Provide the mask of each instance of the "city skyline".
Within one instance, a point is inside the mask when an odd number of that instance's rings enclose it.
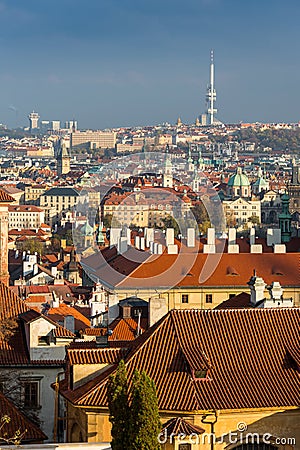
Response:
[[[205,96],[209,78],[210,49],[215,51],[215,83],[218,94],[217,105],[217,118],[226,123],[243,121],[278,122],[298,122],[298,77],[299,63],[297,59],[299,31],[297,23],[300,7],[296,0],[290,0],[284,4],[278,1],[266,1],[262,4],[255,0],[249,5],[242,5],[236,0],[188,0],[182,8],[182,2],[166,0],[162,6],[156,0],[151,2],[124,1],[98,2],[91,0],[85,4],[80,0],[76,1],[65,0],[48,4],[29,0],[25,5],[19,0],[0,2],[0,40],[2,55],[0,74],[1,90],[0,121],[11,127],[28,125],[27,115],[33,110],[38,112],[42,120],[78,120],[80,128],[100,128],[136,125],[148,125],[167,121],[174,123],[179,115],[184,123],[190,123],[205,110]]]

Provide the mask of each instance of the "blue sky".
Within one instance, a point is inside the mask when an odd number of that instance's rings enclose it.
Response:
[[[84,0],[0,0],[0,122],[10,125],[28,125],[26,115],[34,109],[39,112],[42,119],[59,120],[77,119],[81,128],[102,128],[114,126],[153,124],[167,121],[174,123],[179,115],[187,124],[205,110],[205,92],[209,74],[209,54],[212,47],[215,51],[218,118],[227,123],[242,121],[299,121],[299,80],[300,2],[296,0],[279,1],[275,0]]]

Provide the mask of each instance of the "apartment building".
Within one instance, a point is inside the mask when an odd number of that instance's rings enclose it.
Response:
[[[108,131],[107,132],[101,131],[97,131],[88,130],[84,131],[76,131],[71,133],[71,148],[78,145],[88,143],[91,149],[104,148],[104,149],[109,148],[115,148],[116,140],[116,133]]]
[[[10,205],[8,208],[8,224],[9,230],[14,229],[30,229],[34,228],[35,229],[40,227],[44,223],[45,219],[45,213],[43,209],[38,207],[34,205]]]
[[[40,200],[40,205],[45,211],[45,223],[51,225],[59,223],[64,213],[68,212],[73,210],[74,206],[78,203],[79,193],[76,189],[69,187],[56,187],[48,190],[41,195]]]

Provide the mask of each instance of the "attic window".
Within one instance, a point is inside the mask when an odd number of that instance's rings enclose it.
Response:
[[[208,369],[195,369],[197,370],[193,370],[193,378],[196,380],[203,380],[207,379]]]
[[[275,275],[283,276],[284,275],[282,271],[282,270],[277,267],[273,267],[272,270],[272,274]]]
[[[232,266],[228,266],[227,269],[227,275],[236,276],[240,275],[239,274],[237,270],[233,267]]]
[[[38,344],[39,346],[43,346],[50,345],[50,341],[49,336],[45,335],[47,336],[38,336]]]

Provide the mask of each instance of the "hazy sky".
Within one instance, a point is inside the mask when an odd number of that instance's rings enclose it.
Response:
[[[209,54],[212,47],[215,51],[216,79],[218,118],[226,123],[242,121],[299,121],[300,91],[299,87],[300,75],[299,45],[300,39],[300,4],[298,0],[120,0],[0,0],[0,46],[1,50],[0,81],[0,122],[10,125],[28,125],[27,114],[33,110],[40,112],[41,119],[60,120],[77,119],[81,128],[96,128],[169,122],[174,123],[179,115],[185,123],[192,122],[205,108],[205,93],[209,75]]]

